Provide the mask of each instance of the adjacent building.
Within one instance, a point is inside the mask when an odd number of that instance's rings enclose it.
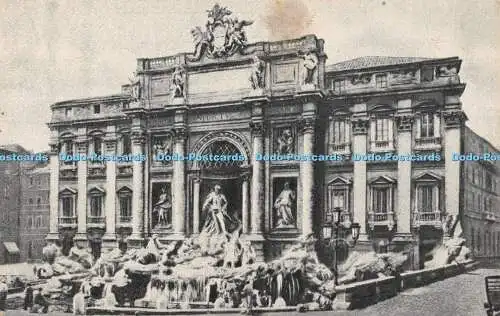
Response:
[[[21,162],[17,161],[7,161],[7,156],[29,153],[24,148],[16,144],[4,145],[0,146],[0,264],[18,262],[20,258],[20,251],[18,246],[19,226],[20,198],[21,186],[20,182],[21,176]]]
[[[45,238],[49,231],[49,193],[50,171],[47,164],[42,164],[24,163],[22,168],[21,185],[21,203],[19,225],[19,237],[20,259],[22,262],[38,260],[42,259],[42,249],[46,244]]]
[[[142,245],[146,237],[156,232],[164,240],[178,240],[199,234],[205,221],[203,207],[209,194],[217,184],[228,201],[228,213],[242,222],[243,237],[253,243],[261,258],[274,258],[299,237],[312,233],[323,239],[322,230],[333,220],[335,208],[341,208],[343,221],[360,223],[361,229],[356,250],[386,249],[411,253],[414,267],[420,266],[427,251],[462,227],[481,238],[481,244],[472,243],[478,254],[495,255],[494,247],[485,253],[485,222],[498,225],[488,217],[473,216],[477,211],[465,207],[463,196],[470,184],[463,181],[464,171],[472,165],[452,160],[453,154],[471,150],[462,140],[473,134],[465,126],[466,117],[460,98],[465,88],[459,77],[461,61],[458,57],[442,58],[387,57],[369,56],[328,65],[323,41],[314,35],[274,42],[248,43],[241,23],[220,7],[213,9],[204,31],[200,28],[194,53],[181,53],[165,57],[137,59],[136,78],[116,95],[64,101],[51,105],[50,220],[48,240],[58,240],[67,246],[75,242],[91,248],[95,256],[99,256],[102,248],[127,243],[131,246]],[[81,155],[134,157],[133,161],[61,160],[61,156],[70,156]],[[489,213],[498,214],[496,203],[488,204]],[[473,187],[489,196],[495,194],[486,188]],[[484,171],[490,164],[484,163],[476,167]],[[491,172],[491,181],[496,182],[496,174]]]

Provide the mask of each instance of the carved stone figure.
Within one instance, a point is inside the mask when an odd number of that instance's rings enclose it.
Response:
[[[453,220],[453,215],[449,214],[444,218],[444,219],[442,227],[443,231],[443,235],[449,237],[452,228]]]
[[[199,61],[204,54],[210,58],[226,57],[238,52],[242,53],[243,48],[247,46],[247,39],[243,27],[253,24],[253,21],[239,20],[230,16],[233,12],[226,8],[216,4],[211,10],[207,10],[208,14],[208,19],[205,27],[205,31],[200,27],[194,27],[191,31],[195,44],[195,50],[192,57],[187,59],[191,61]]]
[[[164,136],[166,137],[159,137],[154,140],[153,147],[153,152],[155,156],[162,155],[170,155],[172,154],[173,146],[173,142],[172,137],[168,136]]]
[[[303,80],[303,84],[307,85],[308,84],[315,84],[315,82],[317,67],[319,61],[317,56],[316,54],[311,52],[307,52],[307,53],[303,55],[304,63],[303,65],[305,69],[304,74]]]
[[[167,191],[166,187],[163,187],[161,193],[157,202],[153,206],[153,212],[157,217],[157,226],[168,228],[171,226],[171,212],[172,206]]]
[[[250,78],[249,78],[253,89],[260,89],[264,88],[264,82],[265,64],[259,57],[255,56],[253,58],[252,70]]]
[[[185,83],[184,76],[185,72],[183,68],[184,67],[177,67],[172,75],[172,94],[174,98],[183,97],[184,95],[184,87]]]
[[[208,235],[222,234],[227,235],[227,224],[231,219],[227,212],[227,207],[228,203],[225,195],[221,193],[221,188],[219,185],[215,185],[213,191],[208,195],[203,204],[202,210],[206,212],[206,217],[202,232]]]
[[[292,154],[294,150],[294,138],[290,129],[284,129],[277,139],[277,150],[279,154]]]
[[[286,228],[295,227],[295,219],[293,213],[293,208],[295,203],[296,195],[294,191],[290,187],[289,182],[285,182],[283,189],[277,198],[274,203],[274,207],[276,210],[276,215],[277,220],[275,228]]]
[[[134,101],[138,101],[141,97],[141,89],[140,80],[136,75],[134,72],[134,77],[133,79],[129,79],[130,83],[130,91],[131,95],[134,100]]]
[[[457,68],[453,66],[439,66],[437,70],[437,76],[440,77],[447,77],[449,83],[459,83],[460,81]]]

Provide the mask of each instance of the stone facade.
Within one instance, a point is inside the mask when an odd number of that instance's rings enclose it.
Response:
[[[443,218],[461,219],[461,166],[450,159],[452,153],[461,152],[465,120],[460,99],[465,87],[458,77],[461,61],[457,57],[438,59],[383,57],[364,57],[327,66],[323,40],[311,35],[291,40],[247,44],[241,24],[237,33],[224,27],[231,19],[216,19],[207,24],[207,30],[193,31],[197,44],[194,54],[184,53],[171,56],[138,60],[135,78],[116,95],[60,102],[52,105],[51,137],[50,224],[49,240],[65,240],[69,244],[76,242],[91,247],[97,256],[102,248],[126,241],[132,246],[143,244],[145,238],[156,232],[164,240],[177,240],[199,233],[204,223],[203,202],[215,184],[219,184],[228,199],[230,213],[242,222],[243,236],[254,244],[261,258],[275,257],[300,236],[312,233],[321,238],[322,227],[332,219],[332,209],[340,206],[344,220],[361,224],[361,234],[356,247],[361,250],[375,249],[405,250],[413,254],[415,267],[419,265],[420,252],[425,252],[443,239]],[[145,160],[129,162],[60,161],[57,155],[66,153],[124,155],[132,154]],[[264,160],[256,157],[268,154],[311,156],[320,154],[343,158],[324,161]],[[154,157],[235,155],[243,158],[226,161],[202,160],[159,160]],[[428,157],[419,161],[376,160],[368,158],[388,154],[407,155],[413,154]],[[291,190],[293,194],[292,202],[283,209],[277,200]],[[212,36],[215,28],[227,35],[225,40]],[[166,218],[158,217],[161,211],[166,211]]]
[[[50,171],[46,165],[40,164],[27,163],[22,165],[21,190],[21,206],[19,220],[19,246],[21,254],[19,259],[23,262],[42,259],[42,249],[46,243],[44,239],[47,235],[49,231],[49,193]]]
[[[500,215],[498,206],[500,191],[498,179],[500,172],[500,160],[482,160],[480,161],[470,161],[462,162],[463,201],[464,225],[464,232],[469,246],[476,257],[496,257],[500,256]],[[498,149],[494,148],[490,143],[476,134],[470,129],[466,127],[464,130],[464,154],[472,153],[476,155],[486,153],[499,153]]]
[[[20,206],[20,194],[21,190],[20,179],[21,164],[17,161],[1,161],[0,164],[0,264],[18,262],[20,258],[20,252],[18,246],[18,239],[19,233],[18,229]],[[18,145],[6,145],[0,147],[0,156],[6,157],[10,155],[28,153],[25,149]]]

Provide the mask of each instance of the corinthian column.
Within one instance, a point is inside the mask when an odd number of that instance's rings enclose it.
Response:
[[[242,233],[247,235],[248,231],[248,223],[249,215],[248,211],[249,211],[248,205],[249,199],[248,201],[249,187],[249,176],[246,172],[244,175],[243,173],[242,186],[242,209],[241,207],[242,213]]]
[[[106,163],[106,181],[105,188],[106,186],[105,205],[106,233],[103,237],[103,241],[108,245],[105,246],[112,247],[116,245],[116,236],[115,234],[116,218],[116,161],[108,160]],[[111,156],[116,155],[116,138],[113,136],[105,139],[105,150],[106,154]]]
[[[355,160],[353,168],[354,177],[353,186],[353,194],[354,198],[353,203],[353,212],[354,222],[361,224],[359,240],[367,240],[366,213],[367,185],[367,170],[366,161],[362,160]],[[352,152],[361,155],[365,155],[367,150],[367,135],[369,122],[367,117],[357,117],[352,119],[353,137],[353,148]],[[358,106],[365,108],[364,104]]]
[[[251,194],[251,233],[254,235],[258,235],[262,234],[262,220],[264,208],[264,195],[263,162],[256,159],[257,154],[262,154],[264,149],[263,142],[264,127],[262,121],[260,121],[251,123],[252,133],[252,146],[253,150],[252,157],[252,171]]]
[[[49,206],[49,233],[46,238],[49,241],[54,241],[58,240],[58,218],[59,214],[58,210],[59,202],[59,159],[58,155],[59,151],[57,137],[51,141],[50,148],[51,148],[50,155],[50,177]]]
[[[200,190],[201,180],[198,175],[194,178],[193,183],[193,234],[195,235],[199,234],[200,222]]]
[[[132,233],[128,240],[135,246],[139,245],[143,242],[143,237],[144,204],[144,170],[143,172],[144,162],[142,159],[134,159],[132,167],[132,177],[133,181],[132,188]],[[137,129],[132,131],[132,156],[137,157],[144,156],[144,150],[145,138],[142,131]]]
[[[183,237],[185,232],[185,204],[186,200],[185,183],[185,164],[184,160],[179,159],[173,161],[172,197],[173,202],[172,217],[174,235],[178,235],[178,237]],[[174,155],[176,154],[181,157],[184,157],[185,153],[185,147],[186,129],[183,127],[178,127],[174,129],[175,137]]]
[[[306,236],[313,233],[314,221],[314,212],[313,214],[314,200],[313,194],[314,186],[314,175],[313,160],[305,160],[300,162],[300,174],[302,185],[302,234]],[[315,120],[314,115],[303,119],[302,123],[303,143],[303,154],[306,156],[310,156],[314,154]]]

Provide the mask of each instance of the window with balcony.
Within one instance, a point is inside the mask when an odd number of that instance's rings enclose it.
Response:
[[[387,226],[391,231],[394,225],[393,199],[396,180],[386,176],[381,176],[369,182],[370,186],[370,200],[369,223],[372,228],[375,226]]]
[[[414,214],[414,225],[419,226],[434,226],[437,228],[441,227],[440,196],[440,188],[442,181],[442,177],[431,172],[426,172],[414,178],[415,186],[415,198],[413,210]]]
[[[350,126],[349,122],[347,118],[330,118],[329,127],[329,150],[330,154],[337,153],[348,153],[350,150],[349,146],[350,144]]]
[[[103,205],[104,201],[104,190],[99,187],[95,187],[89,191],[89,210],[87,222],[91,224],[99,224],[104,223]]]
[[[90,154],[102,155],[103,149],[103,142],[101,137],[93,137],[92,140],[90,148]]]
[[[62,142],[61,151],[61,153],[68,156],[72,156],[74,153],[75,146],[72,140],[66,140]],[[63,163],[66,165],[74,165],[75,163],[76,162],[65,160]]]
[[[434,137],[434,115],[429,113],[424,113],[426,114],[422,114],[421,118],[420,131],[420,137],[425,138]]]
[[[60,192],[59,197],[59,225],[76,225],[76,214],[75,207],[76,191],[69,188],[67,188]]]
[[[384,73],[384,75],[378,75],[375,77],[376,81],[376,88],[387,88],[387,77]]]
[[[371,151],[382,151],[393,150],[393,119],[385,117],[387,118],[376,118],[371,121]]]
[[[415,144],[418,149],[420,147],[426,149],[434,149],[439,147],[441,142],[440,135],[440,118],[439,114],[430,112],[423,112],[418,115],[416,121],[416,135]]]
[[[331,181],[330,181],[327,187],[327,205],[325,215],[325,222],[331,222],[334,216],[333,213],[336,208],[340,208],[342,211],[341,215],[342,217],[342,221],[351,220],[350,217],[349,198],[351,181],[345,178],[341,177],[337,177]]]
[[[123,187],[117,192],[118,204],[118,223],[130,223],[132,218],[132,191],[131,189],[127,187]]]

